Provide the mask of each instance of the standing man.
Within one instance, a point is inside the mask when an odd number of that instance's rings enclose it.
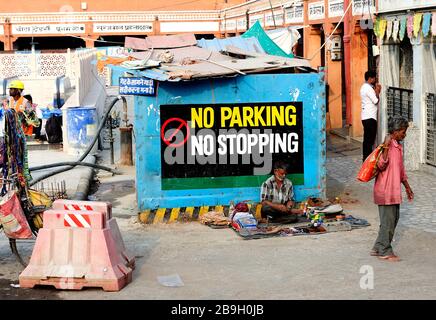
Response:
[[[379,95],[382,87],[378,84],[376,84],[376,75],[375,71],[367,71],[365,74],[365,82],[362,86],[360,90],[361,102],[362,109],[361,114],[361,118],[364,130],[363,151],[363,162],[371,154],[375,140],[377,132],[377,113],[378,109],[377,105],[379,101]]]
[[[21,95],[24,89],[24,83],[19,80],[12,80],[8,86],[9,90],[9,95],[11,96],[7,108],[15,110],[21,122],[23,131],[25,135],[31,136],[33,133],[33,126],[28,123],[27,114],[32,110],[33,110],[31,102]]]
[[[287,171],[287,167],[285,163],[281,161],[279,161],[274,164],[274,175],[269,178],[262,184],[261,191],[261,205],[262,203],[261,214],[262,218],[267,218],[267,216],[271,216],[273,220],[275,220],[286,217],[287,218],[292,218],[296,221],[299,217],[296,215],[304,213],[303,211],[298,209],[292,209],[294,202],[294,194],[292,182],[286,178]]]

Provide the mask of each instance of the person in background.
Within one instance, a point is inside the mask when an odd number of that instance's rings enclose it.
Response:
[[[388,134],[384,141],[382,154],[377,164],[379,171],[376,177],[374,188],[374,201],[378,206],[379,210],[380,224],[378,236],[372,249],[369,255],[377,256],[381,259],[388,261],[400,261],[399,257],[394,254],[391,244],[399,218],[400,210],[400,205],[402,201],[401,190],[401,184],[404,184],[409,201],[413,200],[414,194],[407,180],[403,162],[403,149],[400,143],[406,136],[406,132],[408,128],[408,121],[399,115],[388,119]]]
[[[37,105],[33,103],[33,99],[31,95],[27,95],[22,96],[29,101],[31,105],[32,109],[28,111],[29,115],[28,115],[27,119],[29,119],[33,127],[33,132],[35,135],[35,139],[39,141],[41,141],[42,116],[42,112],[41,111]]]
[[[363,148],[363,162],[371,154],[375,142],[377,131],[377,115],[378,109],[377,105],[379,101],[379,97],[381,89],[380,85],[376,83],[376,75],[375,71],[367,71],[365,74],[365,83],[361,87],[360,91],[361,101],[361,118],[364,131]]]
[[[33,128],[37,121],[32,117],[33,108],[31,102],[22,95],[24,88],[24,83],[19,80],[14,80],[10,82],[8,87],[10,97],[9,102],[6,108],[13,109],[17,114],[22,125],[23,132],[27,136],[31,136],[33,133]]]
[[[285,217],[292,220],[297,221],[298,215],[303,213],[303,211],[299,209],[293,209],[294,201],[294,194],[292,182],[286,177],[287,171],[287,167],[285,163],[281,161],[277,161],[274,165],[273,169],[275,174],[269,178],[262,184],[261,191],[261,202],[262,206],[261,211],[261,218],[266,219],[269,215],[273,221]]]

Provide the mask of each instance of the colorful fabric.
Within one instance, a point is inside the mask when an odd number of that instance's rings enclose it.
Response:
[[[384,36],[386,30],[387,22],[385,19],[377,18],[374,25],[374,32],[377,37],[382,39]]]
[[[400,26],[400,21],[396,20],[394,21],[393,22],[393,26],[392,37],[394,41],[397,41],[398,37],[399,30]]]
[[[415,37],[418,37],[421,26],[421,23],[423,15],[422,13],[417,13],[414,15],[413,22],[413,33]]]
[[[393,29],[393,21],[387,21],[386,38],[386,40],[389,40],[391,38]]]
[[[432,16],[432,35],[435,36],[436,36],[436,12],[434,12]]]
[[[374,33],[378,38],[379,36],[379,28],[380,20],[381,19],[377,18],[374,23]]]
[[[22,130],[20,118],[14,109],[7,109],[4,111],[5,123],[5,128],[2,152],[3,163],[2,164],[3,179],[10,179],[13,175],[17,177],[19,187],[23,188],[27,186],[28,182],[32,180],[28,166],[28,152],[26,143],[26,139]],[[0,195],[6,194],[8,190],[5,182],[1,189]]]
[[[379,28],[380,33],[380,37],[382,40],[384,36],[386,31],[387,25],[387,20],[383,19],[381,19],[379,27],[380,29]]]
[[[412,39],[413,35],[413,25],[414,17],[411,15],[410,14],[407,18],[407,34],[410,39]]]
[[[401,18],[400,23],[400,25],[399,38],[401,42],[404,38],[406,30],[407,22],[407,17],[405,16]]]
[[[430,29],[431,18],[432,14],[430,13],[425,13],[423,17],[423,21],[422,28],[424,37],[427,37],[429,35]]]

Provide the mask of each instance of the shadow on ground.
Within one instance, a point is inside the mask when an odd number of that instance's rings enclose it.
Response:
[[[16,288],[10,285],[18,284],[18,281],[13,281],[9,279],[0,279],[0,300],[60,300],[58,295],[58,291],[52,287],[36,287],[33,289]]]

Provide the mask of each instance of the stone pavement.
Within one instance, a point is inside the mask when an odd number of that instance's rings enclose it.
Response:
[[[328,138],[327,163],[327,174],[329,179],[335,181],[336,185],[336,190],[329,187],[329,181],[327,184],[327,192],[331,194],[342,191],[360,196],[363,191],[372,193],[374,181],[367,183],[361,183],[355,179],[361,164],[361,144],[353,141],[347,143],[345,139],[330,135]],[[399,224],[405,227],[410,227],[429,232],[436,233],[436,203],[434,202],[436,195],[436,176],[430,174],[420,170],[406,172],[409,178],[409,182],[415,195],[415,199],[411,203],[407,201],[407,197],[403,186],[403,203],[400,207],[400,217]],[[342,185],[341,190],[337,190],[339,185]]]

